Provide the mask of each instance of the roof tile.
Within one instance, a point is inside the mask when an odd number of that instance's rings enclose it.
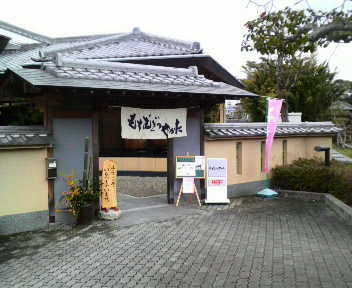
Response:
[[[253,122],[255,123],[240,123],[218,124],[213,124],[209,123],[204,125],[205,133],[209,138],[231,138],[258,137],[262,137],[266,135],[266,127],[267,123]],[[300,135],[323,134],[337,134],[340,130],[339,128],[335,127],[333,123],[329,122],[304,122],[300,123],[279,123],[276,132],[276,136]]]

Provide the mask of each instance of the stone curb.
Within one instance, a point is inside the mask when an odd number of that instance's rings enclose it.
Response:
[[[280,197],[289,197],[309,201],[322,201],[344,220],[347,224],[352,225],[352,208],[341,201],[332,195],[327,193],[307,192],[303,191],[283,190],[278,191]]]
[[[111,210],[107,212],[106,212],[102,210],[100,211],[99,212],[99,219],[102,220],[118,220],[116,219],[120,218],[122,212],[120,211],[122,210],[115,211]]]
[[[325,203],[333,210],[342,218],[343,218],[346,223],[352,225],[352,208],[330,194],[326,194],[325,199]]]
[[[324,201],[326,193],[310,192],[303,191],[285,190],[277,190],[278,193],[280,197],[289,197],[298,199],[302,200],[311,201]]]

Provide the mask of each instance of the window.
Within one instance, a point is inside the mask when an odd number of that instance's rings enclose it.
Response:
[[[242,175],[242,142],[236,142],[236,171],[237,175]]]
[[[261,164],[260,162],[261,168],[261,172],[264,172],[265,170],[265,152],[266,148],[265,141],[261,141]]]
[[[283,164],[284,166],[287,165],[287,140],[283,140],[283,157],[282,155],[283,160]]]

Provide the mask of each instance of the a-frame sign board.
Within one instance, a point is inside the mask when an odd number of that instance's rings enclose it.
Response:
[[[176,204],[176,208],[178,205],[180,200],[181,194],[191,194],[195,193],[200,207],[201,205],[201,204],[200,200],[196,186],[194,182],[194,178],[183,178],[178,197]]]

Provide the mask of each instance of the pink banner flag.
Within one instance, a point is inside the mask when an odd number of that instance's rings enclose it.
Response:
[[[265,173],[267,174],[269,171],[269,165],[270,153],[274,138],[275,133],[277,128],[278,122],[280,115],[281,108],[283,100],[279,100],[269,99],[268,101],[268,105],[267,126],[266,147],[265,160],[266,158],[265,165]]]

